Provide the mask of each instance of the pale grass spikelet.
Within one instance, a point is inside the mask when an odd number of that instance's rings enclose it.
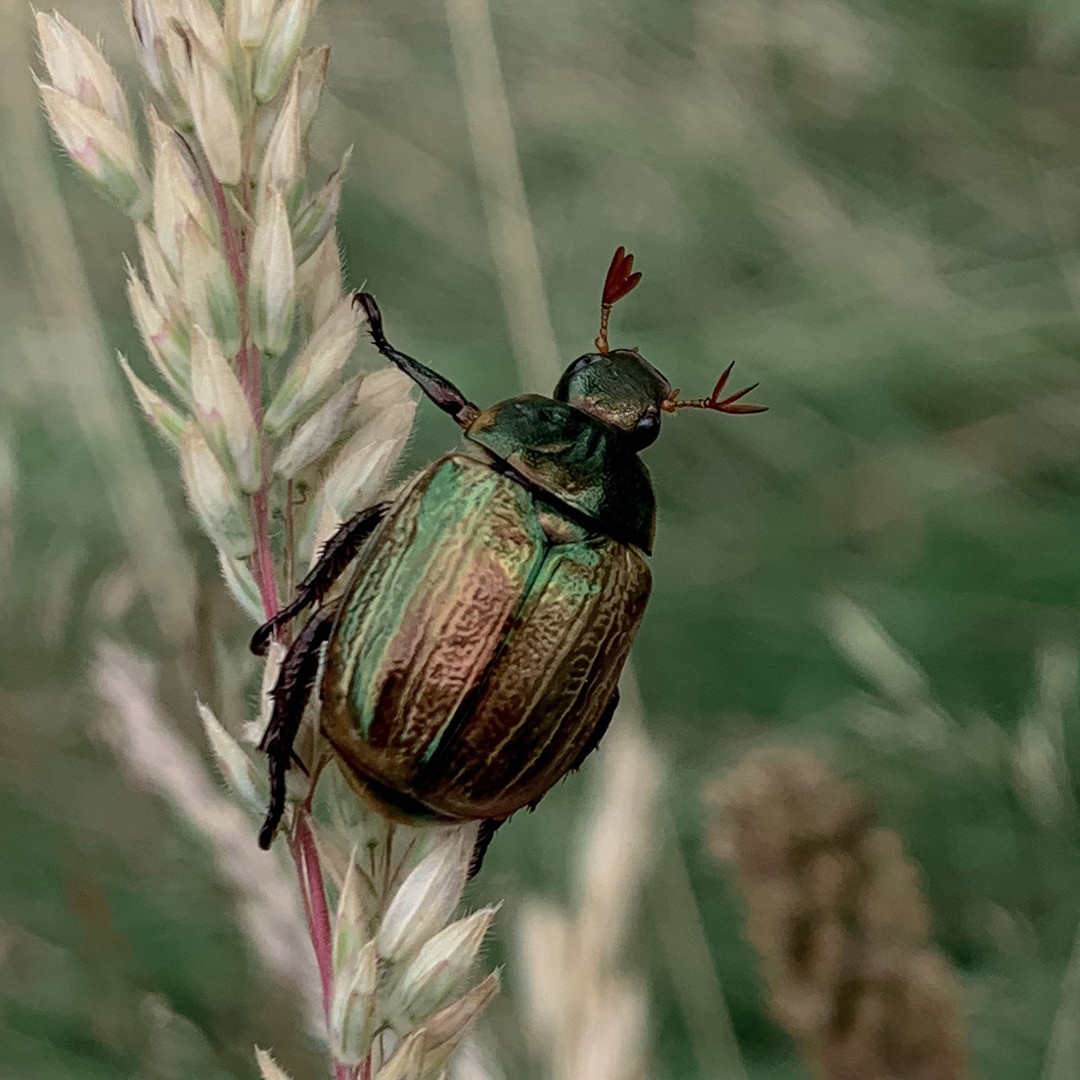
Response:
[[[131,133],[120,128],[103,112],[45,83],[39,83],[39,89],[53,132],[68,155],[126,214],[137,221],[145,216],[150,207],[150,184]]]
[[[423,1037],[414,1036],[406,1040],[398,1046],[387,1064],[379,1070],[375,1080],[424,1080],[424,1056],[425,1052]]]
[[[413,1026],[447,1005],[469,974],[497,911],[498,907],[486,907],[447,926],[423,943],[415,956],[405,968],[390,996],[389,1013],[397,1027]]]
[[[258,184],[259,197],[264,198],[269,191],[281,191],[287,205],[293,205],[293,196],[302,177],[301,131],[299,105],[299,76],[294,74],[270,135],[264,153]]]
[[[196,36],[176,9],[169,13],[160,42],[160,50],[163,57],[162,72],[168,79],[165,96],[172,106],[170,111],[177,117],[184,117],[186,127],[194,126],[191,104],[192,90],[191,83],[193,75],[191,56]]]
[[[165,316],[151,297],[145,285],[132,266],[127,262],[127,295],[142,341],[155,367],[176,394],[183,399],[190,395],[190,372],[189,341],[186,335],[180,332],[175,322]]]
[[[182,227],[180,235],[180,295],[193,323],[214,336],[227,354],[235,354],[240,344],[240,321],[239,300],[234,280],[225,256],[195,218],[189,216]]]
[[[330,51],[328,45],[307,50],[299,59],[297,66],[299,97],[299,115],[301,132],[306,133],[317,111],[328,70]]]
[[[356,419],[358,424],[374,420],[385,412],[413,401],[415,394],[415,385],[409,377],[395,367],[385,367],[364,375],[356,399]]]
[[[161,65],[164,57],[163,36],[164,19],[171,14],[166,5],[160,5],[154,0],[128,0],[128,19],[138,58],[151,85],[159,94],[166,95],[169,80]]]
[[[255,1056],[262,1080],[291,1080],[287,1073],[276,1063],[270,1053],[262,1048],[255,1047]]]
[[[277,393],[266,410],[265,427],[273,435],[280,434],[306,417],[329,396],[356,345],[362,317],[354,308],[350,298],[341,298],[329,316],[317,329],[287,372]]]
[[[331,1043],[338,1062],[357,1064],[384,1045],[374,1041],[377,1030],[392,1032],[389,1057],[374,1061],[390,1075],[414,1075],[425,1080],[433,1079],[497,988],[498,975],[490,975],[471,989],[465,989],[479,950],[496,911],[489,907],[445,926],[459,902],[476,836],[475,825],[426,831],[405,830],[384,824],[377,830],[362,826],[340,874],[340,890],[332,931],[333,995],[330,1010]],[[354,824],[344,820],[334,827],[321,827],[320,850],[325,850],[327,866],[339,862],[330,852],[358,832]],[[405,858],[394,859],[392,848],[396,836],[405,847]]]
[[[329,1022],[331,1041],[335,1058],[345,1065],[356,1065],[362,1062],[370,1052],[377,1021],[378,954],[375,941],[367,941],[351,958],[348,967],[336,967]]]
[[[163,122],[155,110],[147,109],[147,115],[153,148],[153,203],[152,218],[154,234],[164,256],[175,274],[181,267],[180,253],[182,232],[189,218],[193,218],[208,236],[214,236],[216,229],[212,211],[194,165],[182,140],[175,131]]]
[[[390,963],[409,959],[444,925],[459,903],[465,883],[469,859],[475,839],[475,828],[463,827],[459,829],[448,829],[402,883],[389,902],[377,936],[379,954]]]
[[[237,43],[244,49],[256,49],[261,45],[266,35],[274,5],[273,0],[230,0],[226,7],[235,22],[235,34]]]
[[[325,507],[340,520],[347,518],[357,506],[370,502],[375,492],[384,486],[390,469],[402,450],[413,422],[416,406],[414,401],[408,400],[386,410],[358,430],[342,448],[328,468],[322,487],[322,497]]]
[[[237,493],[209,445],[194,424],[190,424],[182,437],[180,458],[182,475],[189,500],[208,535],[225,551],[238,559],[250,555],[254,547],[254,539],[248,519]]]
[[[333,929],[332,953],[331,957],[336,970],[341,970],[350,962],[350,958],[359,953],[370,941],[369,922],[365,911],[364,896],[365,889],[357,864],[358,844],[352,848],[341,889]]]
[[[59,91],[102,113],[121,131],[130,132],[131,122],[126,100],[115,75],[100,51],[80,32],[60,14],[36,12],[35,17],[42,58],[53,86]]]
[[[274,461],[274,472],[285,478],[294,477],[323,456],[340,436],[345,427],[345,422],[356,403],[359,379],[351,379],[338,390],[310,417],[298,426],[294,436]]]
[[[341,261],[336,234],[331,230],[311,256],[300,264],[297,274],[297,291],[301,333],[306,337],[311,335],[315,328],[323,324],[340,301],[343,293]]]
[[[208,58],[225,76],[231,83],[229,48],[221,22],[214,7],[209,0],[170,0],[176,7],[177,17],[173,24],[185,27],[204,48]]]
[[[265,808],[268,792],[266,778],[256,769],[250,756],[233,736],[225,729],[211,709],[201,701],[197,701],[197,708],[210,747],[222,776],[230,789],[249,809],[259,813]]]
[[[255,227],[249,263],[249,315],[254,341],[263,351],[273,356],[283,354],[289,345],[295,312],[295,287],[296,265],[287,210],[282,192],[272,188],[262,201]]]
[[[162,312],[175,312],[177,305],[177,277],[164,252],[155,231],[144,223],[139,221],[136,226],[136,236],[141,260],[146,278],[146,284],[154,302]]]
[[[150,386],[120,357],[121,367],[148,421],[178,450],[180,471],[191,508],[216,548],[225,587],[254,622],[277,612],[312,557],[316,531],[332,529],[355,504],[376,501],[403,447],[416,409],[408,379],[382,371],[363,375],[351,362],[363,318],[346,295],[335,228],[344,164],[304,205],[296,205],[308,190],[306,133],[320,99],[330,53],[326,47],[302,48],[313,0],[130,0],[129,19],[140,61],[156,97],[145,109],[153,166],[151,183],[118,84],[99,51],[59,16],[36,17],[48,80],[40,91],[59,143],[135,220],[142,271],[126,266],[130,307],[161,387]],[[287,775],[285,827],[320,977],[323,1016],[337,1076],[406,1076],[434,1080],[499,986],[496,972],[468,986],[495,907],[455,919],[477,833],[476,826],[407,829],[389,824],[359,801],[328,757],[313,701],[298,730],[293,752],[302,766]],[[264,810],[269,785],[255,749],[269,720],[286,646],[273,640],[263,669],[259,714],[232,735],[204,702],[196,703],[208,746],[229,791],[245,812]],[[285,1077],[267,1052],[256,1055],[264,1080]],[[178,801],[194,819],[201,811],[191,799]],[[260,860],[253,829],[244,849]]]
[[[257,490],[261,481],[259,436],[250,407],[238,379],[216,340],[205,333],[199,326],[195,328],[191,352],[191,387],[193,408],[204,437],[217,455],[221,464],[234,473],[241,491],[250,494]]]
[[[130,385],[144,415],[158,433],[174,447],[179,448],[187,425],[187,419],[160,395],[136,376],[124,356],[118,353],[117,358],[122,370]]]
[[[254,87],[255,96],[260,101],[266,102],[273,98],[289,73],[299,53],[309,21],[316,5],[316,0],[282,0],[272,17],[268,31],[259,51],[255,64]]]
[[[256,730],[248,740],[252,745],[256,745],[269,720],[273,705],[272,691],[278,677],[287,650],[281,642],[274,641],[269,645],[260,685],[260,708],[254,723]]]
[[[344,153],[340,167],[332,174],[323,187],[299,212],[292,236],[298,262],[303,262],[314,253],[328,234],[333,225],[340,207],[342,177],[353,152],[351,147]]]
[[[747,909],[745,933],[759,955],[775,1018],[797,1041],[805,1059],[823,1080],[923,1080],[961,1080],[966,1071],[956,976],[929,944],[929,919],[914,870],[896,833],[875,827],[871,804],[854,786],[836,776],[820,759],[799,750],[769,750],[751,753],[707,794],[715,818],[710,840],[717,856],[730,864]]]
[[[432,1017],[425,1026],[413,1032],[399,1044],[387,1063],[376,1075],[376,1080],[436,1080],[452,1054],[469,1034],[477,1018],[499,990],[500,976],[496,970],[461,998]]]
[[[264,611],[258,585],[248,563],[229,554],[219,548],[218,553],[219,564],[224,582],[230,594],[244,612],[256,623],[263,618]]]
[[[203,40],[196,36],[187,40],[179,51],[187,65],[182,81],[198,136],[215,177],[221,184],[232,186],[240,182],[243,169],[241,122],[230,88],[221,67]]]

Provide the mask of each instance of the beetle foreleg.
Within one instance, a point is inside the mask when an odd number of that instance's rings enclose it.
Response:
[[[367,317],[370,336],[380,352],[414,380],[429,398],[441,409],[449,414],[461,427],[468,427],[480,412],[478,407],[467,400],[458,388],[447,379],[418,361],[394,348],[385,337],[382,325],[382,316],[374,297],[367,293],[357,292],[353,298],[353,303],[362,307]]]
[[[293,746],[319,665],[320,648],[329,638],[340,601],[334,601],[316,612],[287,652],[272,693],[274,704],[270,720],[258,747],[267,754],[270,786],[270,798],[267,813],[258,838],[259,846],[265,850],[270,847],[276,828],[284,813],[286,792],[285,779],[293,754]]]
[[[324,545],[318,560],[298,586],[296,598],[257,630],[251,639],[250,648],[256,655],[264,655],[272,637],[278,628],[286,625],[309,605],[319,602],[356,556],[362,546],[381,520],[390,504],[382,502],[362,509],[345,522]]]

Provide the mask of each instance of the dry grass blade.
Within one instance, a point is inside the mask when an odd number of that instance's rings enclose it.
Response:
[[[38,308],[38,322],[47,329],[47,348],[39,351],[56,369],[55,385],[67,393],[72,416],[102,476],[113,513],[130,554],[135,573],[164,634],[175,643],[187,638],[193,626],[193,579],[191,565],[128,408],[120,396],[120,386],[89,291],[87,279],[48,160],[48,149],[28,78],[0,79],[0,108],[5,136],[5,151],[0,157],[0,189],[17,212],[11,216]],[[0,61],[7,72],[19,70],[29,52],[29,9],[10,0],[3,0],[0,10],[6,31],[0,36]]]
[[[558,378],[557,347],[548,312],[545,287],[516,145],[514,129],[496,45],[487,0],[446,0],[446,12],[472,150],[507,322],[522,383],[527,386],[535,377],[552,386]]]
[[[98,721],[98,734],[111,747],[135,781],[158,793],[182,818],[196,827],[211,843],[222,876],[234,888],[241,924],[267,968],[297,988],[308,1002],[313,1017],[318,1011],[318,990],[295,894],[277,861],[268,859],[251,843],[251,823],[249,817],[215,789],[193,749],[176,733],[175,726],[164,713],[153,689],[154,667],[116,643],[100,641],[93,676],[96,691],[109,710]]]
[[[1052,1026],[1041,1080],[1073,1080],[1080,1072],[1080,1028],[1076,1019],[1080,1012],[1080,931],[1078,931],[1069,964],[1061,984],[1059,1006]]]
[[[544,1058],[548,1075],[555,1080],[640,1080],[649,1074],[647,999],[638,975],[631,972],[627,955],[630,929],[653,856],[656,812],[662,772],[657,756],[643,733],[623,724],[606,736],[599,789],[583,831],[576,868],[577,900],[571,911],[535,899],[524,904],[519,927],[519,949],[526,1018],[537,1052]]]

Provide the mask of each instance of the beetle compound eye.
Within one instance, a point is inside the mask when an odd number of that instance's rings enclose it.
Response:
[[[630,435],[635,449],[640,450],[652,444],[658,436],[660,428],[660,418],[657,410],[651,409],[639,419]]]

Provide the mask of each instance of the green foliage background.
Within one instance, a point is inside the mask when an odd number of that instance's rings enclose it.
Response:
[[[691,937],[680,875],[686,866],[747,1075],[754,1080],[805,1077],[790,1045],[769,1025],[733,898],[707,854],[701,789],[756,741],[801,742],[824,749],[870,790],[921,866],[938,939],[966,986],[973,1062],[985,1080],[1062,1079],[1080,1074],[1077,977],[1066,978],[1080,907],[1079,743],[1074,678],[1080,521],[1080,259],[1080,9],[1059,0],[869,0],[551,0],[542,4],[493,3],[492,14],[561,364],[590,347],[602,274],[616,244],[633,250],[646,281],[615,315],[614,342],[635,345],[689,394],[705,393],[730,358],[772,411],[757,418],[680,414],[647,456],[660,497],[654,598],[634,655],[648,727],[668,758],[670,822],[633,946],[650,984],[657,1077],[728,1076],[734,1054],[674,989]],[[253,701],[243,622],[223,594],[211,554],[187,514],[173,462],[139,425],[116,370],[94,408],[77,393],[95,362],[95,328],[73,317],[72,282],[88,281],[107,345],[140,357],[124,304],[119,251],[135,249],[129,222],[103,206],[47,144],[27,70],[33,56],[26,7],[4,0],[0,188],[0,576],[0,1077],[252,1077],[251,1043],[273,1044],[297,1077],[321,1075],[318,1052],[288,991],[262,976],[232,917],[233,901],[200,837],[128,778],[90,730],[103,716],[86,675],[100,634],[131,642],[159,664],[161,691],[179,727],[200,746],[192,700],[196,691],[235,723]],[[325,171],[355,142],[340,226],[351,281],[377,291],[395,342],[436,366],[483,403],[523,390],[513,357],[443,9],[437,2],[324,0],[310,39],[333,42],[330,81],[312,152]],[[139,520],[134,536],[178,532],[199,568],[198,632],[181,643],[165,638],[131,580],[132,547],[116,524],[128,498],[108,462],[147,452],[173,521]],[[590,769],[501,832],[472,900],[508,897],[495,955],[508,961],[515,899],[531,891],[560,896]],[[130,90],[139,85],[118,4],[70,0],[61,11],[86,31],[100,31]],[[532,1075],[510,998],[493,1013],[489,1030],[509,1077]],[[416,467],[454,442],[445,419],[424,408],[407,460]],[[896,645],[877,648],[871,626],[845,653],[843,601],[853,601]],[[1058,1066],[1046,1054],[1058,1016]],[[717,989],[696,987],[699,1012]]]

